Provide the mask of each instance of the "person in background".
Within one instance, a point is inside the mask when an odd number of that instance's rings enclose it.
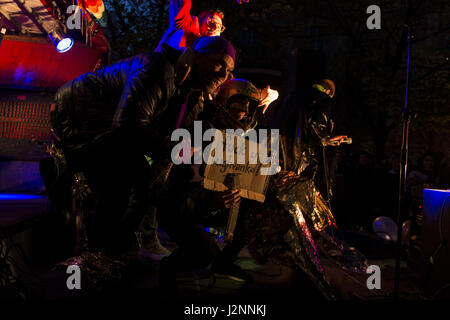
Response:
[[[419,163],[419,168],[410,172],[407,177],[407,181],[410,186],[413,186],[422,184],[426,184],[432,186],[437,186],[441,183],[441,179],[438,173],[438,167],[436,163],[435,156],[431,153],[425,153],[422,157]]]
[[[191,15],[191,6],[192,4],[190,0],[170,0],[169,13],[170,27],[166,32],[155,50],[155,51],[159,52],[163,43],[165,43],[177,49],[193,46],[196,39],[202,36],[220,36],[225,29],[223,23],[224,15],[222,11],[218,10],[210,10],[201,12],[197,17]],[[245,1],[238,0],[238,4],[250,2],[249,0]]]
[[[169,14],[170,26],[162,38],[155,51],[160,52],[164,43],[178,50],[185,50],[188,48],[193,47],[197,39],[201,37],[215,37],[220,36],[225,29],[223,24],[224,14],[221,10],[209,10],[201,12],[198,17],[192,16],[190,12],[192,4],[190,0],[171,0],[169,7]],[[274,101],[279,97],[278,91],[271,89],[269,85],[260,89],[262,98],[259,105],[263,106],[262,113],[264,114],[272,101]],[[249,0],[237,0],[237,4],[249,3]],[[233,74],[230,74],[229,79],[233,79]]]

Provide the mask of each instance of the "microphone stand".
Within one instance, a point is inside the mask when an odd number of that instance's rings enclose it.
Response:
[[[408,106],[408,97],[409,83],[410,69],[411,47],[412,35],[411,24],[406,25],[408,32],[408,44],[407,67],[406,81],[405,104],[402,114],[403,124],[402,136],[401,157],[400,171],[399,190],[398,212],[397,221],[398,230],[397,231],[396,256],[394,290],[393,295],[394,299],[398,299],[400,276],[400,264],[402,249],[402,218],[406,216],[407,211],[406,186],[407,164],[408,154],[409,134],[409,130],[411,115],[411,111]]]

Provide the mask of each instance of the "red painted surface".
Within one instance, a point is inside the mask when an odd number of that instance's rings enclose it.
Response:
[[[93,71],[98,61],[103,57],[103,53],[95,49],[82,47],[75,44],[73,48],[65,53],[59,53],[53,44],[19,41],[3,39],[0,48],[0,86],[26,89],[37,88],[47,88],[51,90],[55,90],[65,83],[85,73]]]

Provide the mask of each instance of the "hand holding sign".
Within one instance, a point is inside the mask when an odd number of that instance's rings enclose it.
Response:
[[[229,189],[227,190],[222,192],[221,198],[225,207],[225,208],[229,209],[233,205],[239,202],[240,202],[241,197],[240,196],[240,191],[237,189],[232,189],[234,190]]]
[[[240,201],[239,203],[240,198],[236,198],[236,196],[239,197],[240,179],[240,173],[228,173],[225,177],[223,184],[229,188],[229,190],[233,190],[231,194],[231,198],[229,198],[229,205],[230,203],[229,210],[230,208],[228,221],[225,234],[225,240],[228,244],[232,241],[237,221],[240,205]]]

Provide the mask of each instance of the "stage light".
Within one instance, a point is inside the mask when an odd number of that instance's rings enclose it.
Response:
[[[57,50],[62,53],[68,51],[73,45],[73,40],[70,38],[64,38],[59,42],[57,46]]]
[[[55,30],[51,32],[50,31],[49,36],[50,38],[56,47],[58,52],[62,53],[66,52],[72,48],[74,42],[73,39],[66,37],[58,30]]]

